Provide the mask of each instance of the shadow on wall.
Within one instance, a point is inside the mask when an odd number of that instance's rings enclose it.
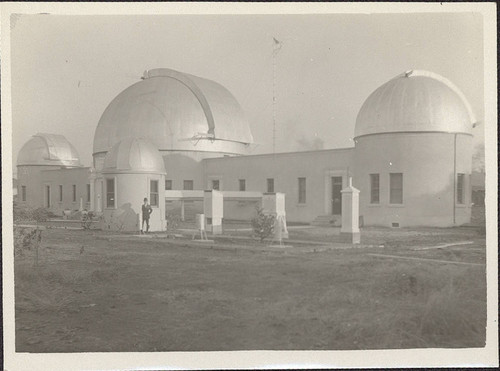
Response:
[[[184,213],[186,221],[194,221],[196,214],[203,214],[203,201],[184,201]],[[167,201],[165,204],[165,210],[166,215],[172,215],[176,216],[180,218],[182,213],[181,210],[181,201]]]
[[[105,211],[103,216],[102,223],[102,229],[105,230],[121,231],[130,232],[139,230],[139,214],[135,212],[131,206],[131,203],[125,203],[118,208],[113,210],[109,210]]]
[[[261,201],[250,200],[246,201],[224,200],[223,208],[224,219],[227,219],[243,221],[249,221],[256,216],[256,208],[261,205]],[[184,201],[184,213],[185,221],[194,221],[196,214],[204,214],[203,201]],[[182,213],[181,210],[181,201],[167,201],[165,204],[166,215],[172,215],[180,218]]]

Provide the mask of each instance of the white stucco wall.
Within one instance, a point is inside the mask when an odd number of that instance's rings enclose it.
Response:
[[[90,209],[90,204],[87,200],[87,184],[91,184],[89,182],[90,168],[74,168],[70,169],[45,170],[41,174],[42,185],[51,184],[51,205],[50,210],[58,215],[62,215],[64,210],[79,210],[81,205],[83,209]],[[73,201],[73,185],[76,186],[76,196],[75,201]],[[63,187],[62,201],[60,200],[59,185]]]
[[[221,158],[225,155],[221,153],[204,152],[200,151],[160,151],[164,161],[167,174],[166,179],[172,180],[172,190],[184,190],[183,186],[184,180],[193,180],[193,190],[202,190],[206,189],[204,182],[203,166],[202,161],[208,158]]]
[[[56,169],[59,167],[53,166],[18,166],[18,195],[19,193],[18,201],[30,207],[44,207],[44,193],[43,195],[44,188],[41,181],[41,174],[43,170],[50,169]],[[22,201],[22,186],[26,186],[26,201]]]
[[[267,192],[267,178],[274,178],[274,192],[285,192],[286,212],[287,220],[293,222],[310,222],[318,216],[331,213],[331,176],[343,176],[343,186],[347,185],[347,176],[351,171],[351,161],[353,148],[274,154],[231,157],[204,160],[204,182],[206,188],[210,188],[212,180],[219,179],[221,191],[239,191],[239,179],[245,179],[247,191]],[[224,207],[225,218],[235,218],[240,214],[246,217],[254,213],[256,203],[245,205],[238,203],[226,203]],[[306,177],[306,203],[298,204],[298,177]]]
[[[88,208],[87,197],[87,187],[90,168],[61,168],[58,166],[18,166],[18,201],[32,207],[47,207],[47,200],[46,187],[50,186],[50,211],[58,215],[62,215],[62,210],[78,210],[80,207],[80,198],[82,199],[84,208]],[[22,202],[22,186],[26,186],[26,201]],[[61,184],[63,188],[63,197],[62,201],[60,200],[59,187]],[[73,185],[76,185],[76,201],[73,202]]]
[[[456,163],[456,173],[465,173],[464,203],[460,205],[454,201],[454,142],[455,134],[445,133],[392,133],[373,135],[357,138],[354,160],[354,172],[353,185],[360,190],[360,213],[366,225],[392,226],[392,223],[399,223],[399,227],[414,226],[433,226],[444,227],[463,224],[470,221],[471,201],[470,175],[471,171],[471,135],[457,134]],[[389,173],[403,173],[403,204],[393,205],[389,203]],[[380,174],[380,203],[370,205],[370,174]],[[455,224],[452,218],[455,209]]]
[[[141,226],[141,216],[143,200],[146,196],[150,201],[150,180],[158,180],[159,184],[159,206],[152,206],[153,212],[150,217],[150,231],[164,231],[166,227],[165,222],[165,217],[164,186],[164,175],[135,173],[131,174],[122,173],[112,174],[107,174],[103,174],[104,186],[102,198],[103,206],[103,218],[101,226],[103,230],[111,230],[136,232],[140,230]],[[115,178],[115,206],[110,208],[106,204],[106,178]]]

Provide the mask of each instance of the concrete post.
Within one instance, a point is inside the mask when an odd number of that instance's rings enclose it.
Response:
[[[95,184],[94,186],[95,179],[91,178],[90,181],[90,191],[91,195],[90,200],[90,210],[92,211],[96,211],[95,208],[95,199],[94,201],[95,193]]]
[[[102,213],[102,204],[101,200],[101,196],[100,192],[97,196],[97,209],[96,211],[100,213],[101,211]]]
[[[215,190],[204,190],[204,212],[206,219],[206,228],[214,235],[222,234],[223,203],[223,196],[222,192]]]
[[[181,221],[185,221],[185,207],[184,200],[181,200]]]
[[[285,193],[264,193],[262,199],[262,205],[263,213],[267,215],[273,215],[275,218],[274,232],[275,230],[274,240],[280,241],[284,238],[288,238],[288,232],[286,223],[285,200]]]
[[[341,191],[342,195],[342,221],[341,234],[346,236],[353,244],[360,244],[359,216],[359,193],[360,191],[352,186],[352,177],[349,177],[349,182],[348,186]]]

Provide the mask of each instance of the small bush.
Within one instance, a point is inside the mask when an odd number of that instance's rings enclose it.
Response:
[[[274,229],[275,219],[274,215],[268,215],[264,214],[262,208],[257,208],[257,216],[252,219],[251,223],[253,230],[254,235],[259,237],[262,243],[266,238],[270,236],[274,233]]]
[[[24,227],[16,225],[25,223],[32,224],[37,224],[45,221],[54,215],[50,211],[44,208],[33,208],[14,201],[13,206],[13,218],[15,223],[13,232],[14,242],[14,254],[17,256],[24,256],[26,251],[35,250],[35,265],[38,265],[38,249],[42,240],[42,231],[36,227]]]
[[[45,208],[33,208],[17,202],[13,202],[13,216],[14,222],[25,221],[39,222],[43,222],[47,220],[55,215]]]
[[[34,209],[32,213],[32,217],[35,221],[39,222],[43,222],[53,216],[53,214],[46,209],[44,208],[36,208],[38,209]]]
[[[93,222],[101,220],[102,217],[103,216],[93,211],[82,210],[84,211],[80,212],[79,212],[82,224],[83,229],[90,230]]]
[[[180,217],[177,215],[171,214],[167,214],[166,216],[167,226],[167,230],[171,231],[176,230],[179,226],[180,221]]]

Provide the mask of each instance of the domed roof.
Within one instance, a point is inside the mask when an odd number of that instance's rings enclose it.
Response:
[[[156,145],[159,150],[202,150],[223,151],[227,149],[233,149],[235,145],[224,145],[229,142],[247,144],[253,142],[253,138],[240,106],[234,97],[226,88],[215,82],[168,69],[153,69],[145,72],[143,79],[123,91],[108,105],[99,122],[95,133],[93,150],[94,154],[107,151],[120,140],[127,137],[145,137]],[[197,147],[193,147],[193,137],[196,143],[203,142]]]
[[[461,133],[471,134],[472,125],[475,121],[471,108],[465,97],[457,87],[448,80],[441,76],[427,71],[407,71],[384,84],[377,89],[366,99],[357,116],[355,131],[355,137],[371,134],[394,132],[416,132],[431,131]]]
[[[126,138],[113,146],[109,152],[105,155],[103,173],[146,173],[165,174],[165,167],[163,159],[158,150],[150,141],[142,138]]]
[[[17,165],[44,165],[53,166],[76,167],[80,167],[81,165],[79,156],[73,145],[62,135],[42,133],[38,133],[25,143],[19,152],[17,160]]]

